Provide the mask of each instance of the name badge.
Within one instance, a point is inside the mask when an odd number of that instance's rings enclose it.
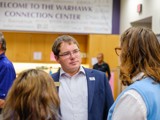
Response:
[[[54,82],[55,86],[58,87],[60,86],[60,82]]]
[[[91,81],[95,81],[95,77],[89,77],[90,82]]]

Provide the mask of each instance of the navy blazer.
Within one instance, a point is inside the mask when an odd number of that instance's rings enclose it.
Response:
[[[97,70],[84,68],[86,75],[87,82],[88,86],[88,120],[107,120],[107,117],[109,109],[113,103],[114,102],[110,86],[107,78],[104,72],[99,71]],[[52,74],[52,78],[53,78],[55,82],[59,82],[59,76],[60,72],[59,71],[56,73]]]

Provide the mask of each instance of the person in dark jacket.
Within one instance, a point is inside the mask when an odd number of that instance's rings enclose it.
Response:
[[[92,69],[90,69],[86,68],[81,65],[81,55],[79,45],[75,38],[72,37],[68,35],[62,35],[57,38],[54,43],[52,47],[52,50],[55,56],[56,61],[61,65],[60,69],[56,73],[52,74],[52,78],[58,83],[59,82],[58,91],[60,99],[60,112],[62,116],[62,120],[105,120],[107,119],[108,111],[113,102],[113,98],[110,86],[105,73]]]
[[[108,78],[109,81],[111,76],[110,69],[110,68],[108,64],[109,63],[104,62],[104,57],[103,53],[99,53],[97,56],[98,63],[97,61],[97,63],[93,65],[93,69],[99,70],[100,71],[105,72]]]

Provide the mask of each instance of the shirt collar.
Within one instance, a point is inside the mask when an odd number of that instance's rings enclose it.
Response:
[[[85,74],[85,71],[83,67],[81,65],[80,68],[78,72],[75,74],[81,74],[79,73]],[[64,75],[68,75],[68,73],[66,73],[61,67],[60,72],[60,76]]]
[[[144,72],[141,72],[137,74],[137,75],[132,78],[133,83],[134,82],[143,78],[144,76]]]

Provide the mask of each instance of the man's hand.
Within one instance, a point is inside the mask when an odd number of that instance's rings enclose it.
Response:
[[[0,100],[0,108],[4,108],[3,107],[5,103],[5,100],[1,99]]]

